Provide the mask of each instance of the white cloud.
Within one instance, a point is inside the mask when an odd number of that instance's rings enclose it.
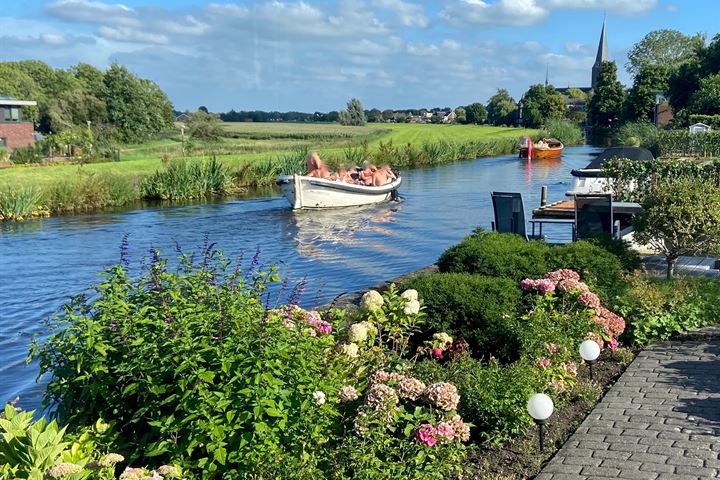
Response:
[[[525,26],[537,24],[546,18],[548,14],[548,10],[542,6],[535,0],[499,0],[495,2],[486,2],[482,0],[448,0],[440,13],[441,17],[454,24],[468,23],[498,26]]]
[[[138,26],[138,21],[134,10],[122,4],[107,4],[99,1],[83,0],[57,0],[44,8],[49,14],[68,21],[83,23],[100,24],[109,24],[131,26]]]
[[[98,28],[98,35],[105,39],[126,42],[147,44],[147,43],[164,45],[170,42],[168,36],[161,34],[155,34],[126,27],[116,27],[102,26]]]
[[[393,11],[397,16],[401,25],[408,27],[417,27],[424,28],[429,25],[429,20],[426,14],[423,6],[399,0],[372,0],[372,5],[381,8],[387,9]]]
[[[566,42],[564,46],[565,46],[565,50],[569,53],[575,53],[588,54],[590,51],[589,46],[578,42]]]
[[[547,6],[551,8],[578,9],[590,9],[603,10],[620,15],[633,15],[645,13],[655,8],[658,4],[658,0],[546,0]]]

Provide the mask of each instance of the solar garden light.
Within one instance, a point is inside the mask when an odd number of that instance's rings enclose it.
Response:
[[[530,397],[527,406],[527,411],[534,421],[538,426],[539,436],[539,446],[540,452],[543,452],[544,446],[544,436],[543,427],[553,412],[554,406],[552,399],[547,394],[538,393]]]
[[[593,380],[593,375],[592,366],[597,360],[600,354],[600,347],[595,341],[591,340],[585,340],[580,344],[579,351],[581,356],[587,363],[589,368],[589,372],[590,380]]]

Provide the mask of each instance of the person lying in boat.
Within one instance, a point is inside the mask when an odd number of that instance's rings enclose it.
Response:
[[[318,153],[313,151],[309,153],[306,160],[307,172],[306,176],[328,179],[332,176],[328,168],[320,158]]]

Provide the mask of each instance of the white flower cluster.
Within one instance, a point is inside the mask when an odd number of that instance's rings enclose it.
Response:
[[[383,297],[380,293],[375,290],[370,290],[364,294],[361,298],[360,305],[363,309],[369,312],[374,312],[380,309],[384,303]]]

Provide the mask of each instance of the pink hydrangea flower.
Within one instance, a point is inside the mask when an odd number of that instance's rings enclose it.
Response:
[[[619,346],[619,342],[614,338],[610,340],[608,344],[608,348],[613,351],[615,351]]]
[[[442,350],[439,348],[434,348],[432,351],[433,356],[434,356],[437,358],[442,358]]]
[[[521,288],[526,291],[534,291],[535,289],[535,280],[534,280],[527,278],[523,280],[520,283]]]
[[[586,292],[590,289],[585,283],[578,280],[572,279],[564,279],[557,283],[557,289],[563,292],[570,292],[577,291],[582,292]]]
[[[543,293],[549,293],[555,291],[556,285],[552,280],[548,279],[540,279],[535,282],[535,288],[538,292]]]
[[[561,269],[552,272],[548,272],[545,276],[545,278],[557,283],[563,280],[571,280],[580,281],[580,275],[576,272],[572,270],[568,269]]]
[[[436,436],[437,432],[436,428],[430,424],[423,424],[417,429],[416,434],[416,438],[423,444],[430,447],[434,446],[437,442]]]
[[[601,349],[604,347],[604,343],[603,338],[599,335],[593,332],[588,332],[587,336],[586,337],[587,339],[595,341]]]
[[[441,439],[445,441],[450,441],[454,439],[455,435],[455,430],[453,427],[453,425],[447,422],[440,422],[436,427],[437,436]]]
[[[450,421],[450,425],[451,424],[455,433],[455,438],[462,442],[467,442],[470,437],[470,427],[463,422],[462,418],[458,415],[454,415]]]
[[[429,402],[446,411],[455,410],[459,404],[460,396],[456,387],[452,384],[444,382],[440,382],[429,385],[424,393],[424,394]]]
[[[544,345],[546,349],[550,355],[554,355],[559,352],[560,348],[561,348],[560,345],[552,343],[545,343],[545,345]]]
[[[584,291],[578,298],[578,302],[583,305],[587,307],[596,309],[600,307],[601,303],[599,297],[595,294],[589,291]]]
[[[551,365],[551,361],[548,358],[542,357],[538,359],[536,363],[537,365],[543,368],[547,368]]]
[[[573,362],[566,362],[561,365],[561,367],[565,372],[574,377],[577,376],[577,365]]]

